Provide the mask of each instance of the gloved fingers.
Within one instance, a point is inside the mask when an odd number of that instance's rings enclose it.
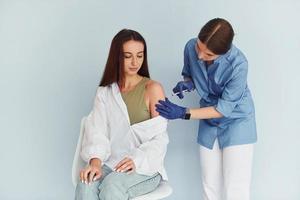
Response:
[[[189,92],[195,89],[195,86],[192,80],[190,80],[186,82],[186,88],[187,88]]]
[[[179,81],[173,89],[174,94],[175,93],[180,92],[181,89],[182,91],[182,87],[181,84],[182,86],[182,81],[180,81],[180,83]]]
[[[155,108],[163,111],[168,112],[171,110],[169,108],[165,106],[160,104],[156,104],[155,106],[157,107]]]
[[[166,97],[165,104],[163,104],[171,110],[173,110],[177,108],[178,106],[178,105],[173,103],[167,98]]]
[[[171,101],[168,101],[167,97],[166,100],[161,102],[161,105],[165,107],[165,110],[170,111],[168,110],[172,110],[172,106],[170,102]]]
[[[166,106],[164,106],[161,104],[158,103],[154,105],[156,106],[154,107],[162,109]]]
[[[172,89],[173,93],[177,93],[179,90],[177,86],[177,85]]]
[[[180,81],[180,83],[179,81],[173,89],[173,92],[179,92],[185,89],[186,85],[185,87],[184,81]]]
[[[170,113],[164,110],[162,110],[158,108],[156,110],[162,117],[162,115],[166,116],[170,115],[168,114]]]
[[[181,91],[176,95],[181,99],[185,98],[184,97],[183,92]]]
[[[182,93],[182,92],[185,88],[184,82],[181,82],[179,86],[179,92]]]
[[[165,102],[168,103],[172,103],[170,101],[166,96],[165,98]]]
[[[171,111],[177,108],[179,106],[173,103],[167,98],[165,98],[165,101],[159,100],[159,103],[165,107],[166,107],[165,110],[170,112]]]
[[[177,95],[180,99],[183,99],[184,98],[183,91],[184,90],[188,88],[185,84],[185,82],[183,81],[178,82],[177,84],[173,89],[173,93]]]
[[[167,106],[171,108],[173,107],[171,106],[177,106],[177,105],[173,103],[166,97],[165,100]]]
[[[161,104],[163,106],[171,109],[170,103],[171,102],[167,101],[167,97],[165,101],[164,100],[160,100],[158,101],[160,105]]]
[[[184,82],[184,84],[185,90],[186,90],[190,92],[190,87],[189,80],[188,82]]]
[[[161,116],[167,119],[171,119],[169,115],[164,113],[160,113],[160,117]]]
[[[177,95],[181,100],[184,96],[183,94],[184,86],[185,88],[184,82],[180,82],[179,89],[179,93]]]

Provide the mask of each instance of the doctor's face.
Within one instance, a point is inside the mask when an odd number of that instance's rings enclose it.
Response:
[[[218,55],[217,55],[210,51],[204,43],[202,43],[198,38],[197,40],[197,44],[196,42],[195,49],[197,53],[198,57],[198,58],[204,61],[212,61],[216,59],[216,58],[220,56]]]
[[[124,65],[124,71],[126,75],[133,75],[137,74],[143,63],[144,59],[144,46],[142,42],[133,40],[132,40],[125,42],[123,45]]]

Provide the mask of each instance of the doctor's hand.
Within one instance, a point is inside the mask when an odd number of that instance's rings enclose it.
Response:
[[[155,105],[156,107],[156,111],[163,117],[167,119],[180,119],[178,118],[184,119],[184,117],[186,113],[187,108],[179,106],[169,101],[168,98],[165,98],[165,101],[161,100],[157,101],[160,103]]]
[[[97,158],[93,158],[92,160],[91,158],[90,164],[85,168],[80,171],[80,178],[81,182],[86,184],[90,184],[93,182],[91,181],[96,181],[98,179],[102,176],[101,161]]]
[[[173,89],[173,93],[177,95],[180,99],[184,98],[183,91],[185,91],[189,92],[195,89],[195,86],[192,80],[187,80],[185,81],[181,81],[177,83],[177,84]]]
[[[115,167],[114,170],[117,172],[127,172],[129,174],[135,170],[135,164],[133,160],[130,158],[126,157],[118,163]]]

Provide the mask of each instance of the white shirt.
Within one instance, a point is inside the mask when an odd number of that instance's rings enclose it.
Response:
[[[167,132],[167,126],[168,122],[165,118],[158,116],[142,122],[131,125],[128,114],[126,105],[123,100],[118,85],[114,83],[105,87],[99,87],[96,93],[93,109],[88,116],[85,125],[85,130],[82,145],[81,155],[83,160],[89,163],[90,159],[94,158],[98,158],[112,169],[123,159],[127,157],[131,158],[135,164],[137,173],[147,175],[152,175],[159,172],[164,180],[167,180],[167,175],[164,166],[164,158],[166,153],[169,140]]]

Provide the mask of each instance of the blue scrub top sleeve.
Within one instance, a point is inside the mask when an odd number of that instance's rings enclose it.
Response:
[[[182,71],[182,76],[187,77],[191,77],[190,68],[189,60],[188,49],[188,42],[185,46],[184,53],[184,65]]]
[[[242,98],[247,87],[247,78],[248,68],[248,64],[246,61],[235,67],[235,68],[230,79],[226,84],[222,94],[220,98],[219,97],[218,102],[216,106],[216,110],[221,113],[224,117],[230,117],[231,114]]]

